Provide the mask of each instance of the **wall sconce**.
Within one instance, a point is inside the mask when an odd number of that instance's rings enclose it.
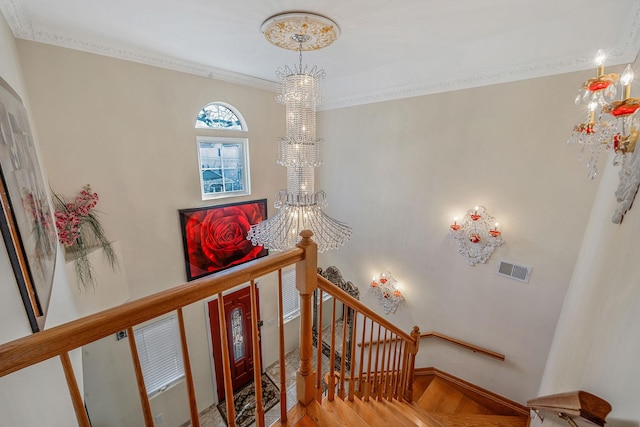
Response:
[[[590,150],[590,158],[587,164],[589,178],[593,179],[597,174],[597,164],[600,153],[608,149],[614,151],[613,166],[620,166],[618,187],[615,193],[616,206],[612,219],[613,223],[620,224],[625,214],[631,207],[640,186],[640,153],[636,149],[640,133],[640,97],[631,97],[631,84],[634,78],[632,66],[628,64],[621,75],[614,73],[604,74],[605,53],[599,49],[595,56],[596,76],[584,82],[575,103],[587,105],[587,120],[575,126],[568,143],[576,143],[580,145],[579,159],[582,159],[586,147]],[[620,91],[620,99],[616,100]]]
[[[397,282],[389,272],[381,273],[379,277],[373,277],[370,286],[376,295],[379,303],[384,309],[385,314],[394,313],[399,305],[404,299],[400,291],[397,286]]]
[[[467,262],[472,266],[478,263],[485,263],[493,253],[496,247],[502,245],[501,231],[499,231],[499,225],[492,216],[488,214],[483,206],[477,206],[472,210],[467,211],[461,222],[458,222],[458,218],[454,218],[454,222],[450,226],[450,235],[457,240],[458,248],[458,252],[467,258]]]

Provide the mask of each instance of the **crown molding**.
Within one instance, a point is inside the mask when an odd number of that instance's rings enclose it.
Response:
[[[50,31],[34,27],[25,9],[21,0],[0,0],[0,11],[4,16],[14,36],[21,39],[33,41],[110,57],[209,78],[275,92],[277,88],[277,83],[239,73],[160,55],[153,54],[128,47],[117,46],[111,43],[103,41],[91,41],[79,39],[62,33]]]
[[[129,47],[118,46],[106,41],[86,41],[64,34],[34,27],[21,0],[0,0],[0,11],[4,16],[15,38],[34,41],[172,70],[270,91],[277,92],[278,87],[276,82],[262,79],[222,69],[151,53]],[[556,74],[580,71],[593,68],[593,52],[585,52],[585,55],[532,64],[527,64],[514,68],[497,70],[419,85],[403,86],[347,96],[325,96],[325,102],[318,106],[319,111],[341,108],[427,95],[548,76]],[[635,2],[626,22],[620,44],[607,50],[607,65],[616,65],[635,61],[640,50],[640,2]]]
[[[160,55],[153,54],[132,48],[119,46],[106,42],[87,41],[57,33],[36,29],[32,40],[39,42],[114,58],[162,68],[242,85],[275,92],[277,88],[277,83],[270,81],[222,69]]]
[[[419,86],[405,86],[351,96],[329,98],[318,107],[318,111],[330,110],[406,98],[459,90],[536,78],[565,73],[581,71],[594,68],[594,52],[590,52],[570,58],[561,58],[555,61],[548,61],[495,71],[454,79],[434,82]],[[640,49],[640,2],[635,2],[626,22],[620,44],[607,50],[607,65],[617,65],[637,62]]]
[[[459,78],[428,83],[420,86],[410,85],[346,97],[330,98],[318,107],[319,111],[329,110],[406,98],[474,88],[544,77],[594,68],[592,53],[578,57],[561,59],[553,62],[542,62],[535,64],[529,64],[519,67],[488,72]],[[635,61],[635,54],[640,48],[640,41],[637,47],[616,49],[608,55],[608,65],[616,65]]]
[[[33,31],[30,19],[21,1],[19,0],[0,0],[0,11],[4,16],[15,38],[33,39]]]

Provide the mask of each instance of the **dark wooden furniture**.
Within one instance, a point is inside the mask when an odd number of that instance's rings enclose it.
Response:
[[[352,282],[344,280],[341,273],[337,267],[333,266],[329,266],[324,270],[318,267],[318,274],[328,280],[337,287],[346,292],[354,298],[359,300],[360,291]],[[347,323],[346,360],[346,370],[349,371],[351,363],[351,344],[353,337],[353,333],[352,329],[353,323],[353,310],[343,306],[342,309],[342,317]],[[320,299],[319,290],[315,290],[313,300],[313,324],[312,328],[313,338],[313,344],[317,349],[318,339],[318,329],[321,327],[318,323],[318,310],[320,303]],[[340,371],[343,352],[336,350],[335,355],[335,370]],[[322,351],[329,358],[331,351],[329,343],[324,340],[328,338],[323,336]]]

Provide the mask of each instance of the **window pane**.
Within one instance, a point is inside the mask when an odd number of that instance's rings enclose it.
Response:
[[[250,194],[249,184],[247,171],[248,153],[247,139],[227,138],[198,137],[198,145],[202,198],[206,199],[229,196]]]

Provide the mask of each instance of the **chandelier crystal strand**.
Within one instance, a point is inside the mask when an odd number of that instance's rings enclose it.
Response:
[[[320,252],[338,248],[350,239],[352,231],[349,226],[328,216],[323,210],[326,206],[326,194],[322,191],[315,192],[314,168],[322,164],[321,153],[321,144],[323,140],[316,137],[316,108],[322,99],[322,92],[325,72],[314,67],[310,69],[302,63],[303,43],[314,43],[316,49],[326,46],[335,40],[337,26],[325,18],[312,22],[313,17],[296,14],[287,14],[267,20],[263,25],[263,31],[268,40],[280,47],[291,49],[291,40],[298,43],[299,63],[291,68],[287,66],[277,69],[276,74],[281,87],[276,98],[277,102],[285,105],[286,123],[286,135],[278,140],[278,158],[277,163],[287,168],[287,189],[279,191],[274,206],[280,210],[272,218],[252,226],[247,237],[254,245],[260,245],[272,250],[284,250],[295,246],[298,241],[300,231],[307,229],[312,231]],[[280,29],[296,28],[299,32],[285,35],[279,33]],[[313,34],[306,33],[311,28],[316,28],[313,24],[319,25]]]

